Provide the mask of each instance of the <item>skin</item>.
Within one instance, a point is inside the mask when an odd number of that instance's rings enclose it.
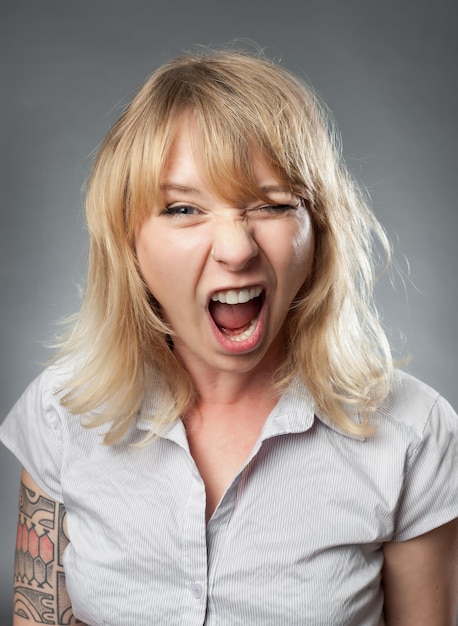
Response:
[[[270,381],[282,347],[282,328],[292,300],[309,274],[313,258],[314,238],[309,213],[299,199],[286,189],[262,155],[254,153],[252,159],[257,182],[272,200],[267,204],[254,197],[233,205],[218,196],[203,177],[199,154],[199,138],[185,118],[177,131],[161,181],[164,194],[164,205],[152,207],[150,216],[136,231],[136,248],[139,265],[145,281],[159,303],[164,317],[174,330],[174,350],[190,374],[197,391],[197,404],[184,420],[191,452],[206,485],[207,499],[207,519],[209,519],[235,473],[250,452],[277,398],[272,394]],[[208,311],[210,296],[220,290],[259,286],[264,288],[265,295],[257,339],[239,351],[241,344],[229,345],[220,339]]]
[[[62,557],[68,541],[65,522],[66,516],[65,507],[45,494],[25,470],[22,470],[19,504],[18,536],[15,557],[14,602],[14,615],[13,626],[26,626],[32,623],[86,626],[74,617],[69,596],[66,589]]]
[[[458,584],[458,519],[409,541],[385,544],[384,551],[385,562],[383,572],[385,626],[455,626],[455,620]],[[47,533],[54,548],[54,557],[51,562],[54,567],[54,574],[48,577],[42,588],[34,581],[15,580],[15,591],[14,600],[15,612],[13,626],[28,626],[32,624],[87,625],[74,618],[66,589],[61,562],[62,551],[68,540],[65,531],[65,508],[48,496],[33,480],[27,472],[22,471],[19,511],[19,525],[25,523],[29,529],[33,520],[39,537]],[[31,602],[33,607],[40,607],[37,618],[24,619],[18,614],[24,607],[24,600]],[[16,572],[20,568],[18,552],[16,554]],[[43,606],[47,606],[47,615],[43,611]]]
[[[151,291],[160,304],[164,317],[175,330],[174,349],[190,374],[201,396],[212,395],[216,384],[224,396],[239,393],[240,387],[262,375],[263,381],[272,371],[281,346],[281,330],[291,302],[310,271],[314,248],[313,232],[309,213],[298,198],[285,189],[266,161],[260,154],[253,154],[254,169],[260,188],[269,189],[270,205],[255,198],[248,198],[237,206],[219,198],[202,176],[198,154],[199,138],[185,118],[178,129],[161,181],[164,192],[164,205],[153,207],[150,216],[136,231],[136,248],[140,269]],[[211,294],[222,289],[238,289],[262,284],[266,293],[266,318],[261,338],[257,344],[245,352],[234,355],[216,340],[207,307]],[[209,379],[213,386],[208,391],[205,387]]]
[[[458,519],[453,521],[416,538],[403,542],[385,544],[384,555],[383,581],[385,597],[384,611],[386,626],[455,626],[458,596]]]
[[[139,265],[147,284],[161,306],[164,317],[174,330],[174,349],[193,379],[197,393],[196,407],[184,418],[191,453],[206,485],[208,521],[232,478],[251,450],[269,413],[277,401],[269,383],[282,347],[282,328],[290,303],[308,275],[313,257],[313,236],[308,210],[284,189],[261,155],[253,155],[255,170],[260,186],[267,189],[273,205],[286,205],[290,207],[275,211],[252,197],[235,206],[218,197],[202,177],[197,150],[198,140],[184,121],[176,136],[162,181],[165,198],[164,206],[152,207],[151,215],[136,231],[136,246]],[[458,583],[458,522],[454,521],[410,541],[385,544],[383,578],[385,601],[385,626],[454,626]],[[15,584],[15,626],[24,626],[33,623],[76,624],[65,587],[61,555],[66,542],[64,507],[47,496],[24,470],[22,479],[19,524],[36,525],[38,535],[47,534],[51,545],[53,567],[43,584],[19,578]],[[227,343],[219,341],[208,312],[209,297],[216,291],[262,284],[266,293],[261,331],[246,349],[234,352]],[[41,619],[22,619],[19,614],[24,596],[39,606],[47,606],[48,621]],[[16,556],[18,569],[22,557],[18,551]]]

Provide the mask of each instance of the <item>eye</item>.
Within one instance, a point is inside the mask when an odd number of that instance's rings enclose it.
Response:
[[[292,205],[288,204],[277,204],[275,205],[267,205],[260,207],[260,210],[263,210],[269,212],[284,212],[296,208]]]
[[[182,216],[191,215],[196,215],[200,213],[199,209],[191,205],[175,205],[171,206],[166,206],[161,214],[168,216],[177,216],[184,215]]]
[[[295,210],[297,207],[292,204],[273,204],[269,205],[264,205],[253,208],[248,210],[248,217],[254,217],[252,218],[263,217],[278,217],[286,214],[291,211]]]

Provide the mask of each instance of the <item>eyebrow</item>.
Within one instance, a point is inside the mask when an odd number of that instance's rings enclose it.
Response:
[[[201,195],[198,189],[188,186],[178,184],[174,183],[165,183],[160,186],[162,191],[176,191],[182,193],[187,193]],[[285,193],[291,193],[291,190],[287,187],[283,185],[267,185],[259,187],[261,191],[266,194],[278,192]]]
[[[173,183],[164,183],[166,184],[161,184],[160,187],[162,191],[177,191],[181,193],[189,193],[200,194],[200,192],[196,189],[192,187],[177,184]]]
[[[284,185],[266,185],[268,186],[264,186],[260,187],[261,191],[262,191],[267,194],[270,193],[280,192],[285,193],[291,193],[291,189],[287,187]]]

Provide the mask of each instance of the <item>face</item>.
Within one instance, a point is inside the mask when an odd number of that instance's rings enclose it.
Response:
[[[160,305],[163,317],[173,329],[174,350],[191,374],[229,371],[244,374],[255,369],[272,367],[282,347],[282,330],[291,302],[309,274],[313,258],[314,244],[311,221],[307,210],[295,195],[284,188],[277,176],[262,155],[254,155],[253,163],[257,181],[270,200],[268,204],[252,197],[240,203],[231,203],[219,197],[203,177],[198,155],[198,138],[184,119],[178,129],[161,180],[165,204],[152,207],[151,214],[136,231],[136,249],[140,269],[150,290]]]

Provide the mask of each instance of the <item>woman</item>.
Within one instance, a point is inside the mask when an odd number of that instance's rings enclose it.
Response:
[[[457,415],[438,394],[412,377],[394,371],[388,346],[371,301],[374,271],[371,255],[374,238],[386,246],[385,237],[341,162],[326,115],[311,92],[289,73],[268,61],[234,52],[181,57],[160,68],[141,89],[101,145],[87,192],[87,215],[91,246],[85,299],[55,363],[34,381],[3,424],[0,436],[23,463],[15,578],[15,625],[42,623],[136,626],[153,624],[367,626],[386,624],[450,626],[454,623],[457,585],[458,488],[452,465],[457,452]]]

